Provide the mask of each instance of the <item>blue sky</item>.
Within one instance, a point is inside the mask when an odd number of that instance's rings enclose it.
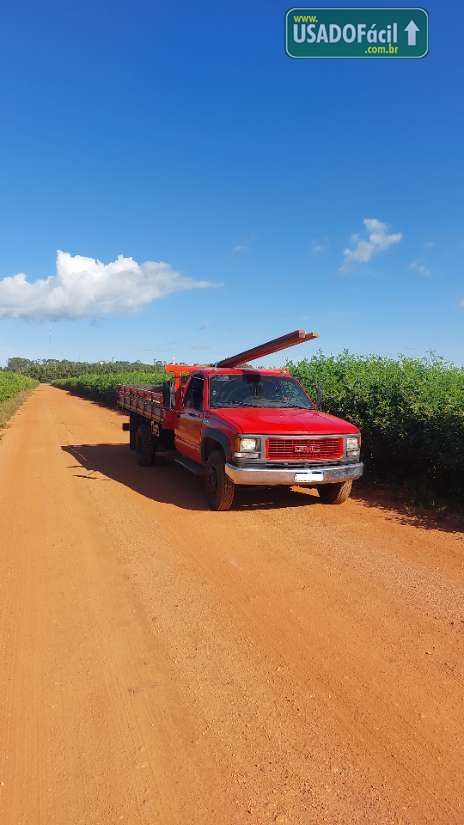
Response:
[[[145,270],[133,264],[125,293],[113,301],[83,303],[83,317],[69,320],[83,295],[44,315],[38,289],[17,300],[28,303],[27,318],[11,318],[11,290],[19,284],[0,282],[0,362],[13,355],[90,359],[183,359],[205,363],[300,326],[320,331],[323,350],[423,355],[430,350],[463,364],[464,277],[463,162],[464,130],[462,36],[464,11],[460,4],[430,2],[430,54],[423,60],[290,60],[283,49],[285,5],[274,2],[197,3],[97,2],[12,4],[2,12],[0,109],[1,215],[0,279],[24,272],[31,283],[56,274],[56,250],[68,252],[66,268],[76,254],[108,264],[121,255],[139,262],[168,262],[174,277],[214,285],[181,290],[127,312],[135,281],[159,276],[158,269]],[[112,270],[102,269],[94,276],[111,291]],[[310,355],[315,344],[306,344],[297,355]],[[378,221],[369,230],[365,218]]]

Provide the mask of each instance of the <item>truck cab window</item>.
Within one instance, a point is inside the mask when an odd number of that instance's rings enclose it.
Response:
[[[203,390],[204,382],[203,378],[197,377],[192,377],[187,392],[185,399],[184,406],[192,408],[201,411],[203,408]]]

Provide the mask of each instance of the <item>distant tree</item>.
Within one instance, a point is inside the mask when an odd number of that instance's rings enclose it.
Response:
[[[76,377],[90,373],[105,374],[117,373],[137,370],[152,371],[156,369],[163,369],[164,363],[158,360],[152,364],[145,364],[139,360],[134,362],[123,361],[78,362],[65,359],[38,359],[34,360],[21,357],[11,357],[7,363],[7,369],[13,372],[22,373],[42,382],[50,382],[62,378]]]
[[[26,372],[33,362],[29,359],[20,357],[14,357],[7,360],[7,369],[17,372]]]

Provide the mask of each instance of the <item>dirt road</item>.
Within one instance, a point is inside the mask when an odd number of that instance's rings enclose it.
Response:
[[[464,545],[462,533],[433,530],[407,523],[393,512],[354,500],[339,508],[323,506],[309,493],[298,492],[266,498],[247,493],[232,513],[209,513],[197,481],[178,467],[137,468],[117,414],[49,387],[40,387],[27,401],[0,442],[0,822],[4,825],[256,825],[310,825],[464,823]]]

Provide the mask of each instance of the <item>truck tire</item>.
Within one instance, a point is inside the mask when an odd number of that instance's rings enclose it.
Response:
[[[137,430],[138,426],[136,416],[132,415],[130,416],[129,435],[129,446],[131,450],[136,450],[136,445]]]
[[[149,466],[153,464],[154,460],[156,443],[148,425],[144,423],[140,423],[137,428],[135,443],[135,448],[137,459],[139,466]]]
[[[226,511],[231,509],[234,500],[235,485],[227,475],[225,471],[225,459],[221,450],[213,450],[208,456],[206,464],[205,483],[208,502],[211,509],[217,511]]]
[[[323,503],[328,504],[342,504],[349,498],[352,487],[352,480],[348,480],[340,483],[333,483],[319,486],[318,489],[319,496]]]

